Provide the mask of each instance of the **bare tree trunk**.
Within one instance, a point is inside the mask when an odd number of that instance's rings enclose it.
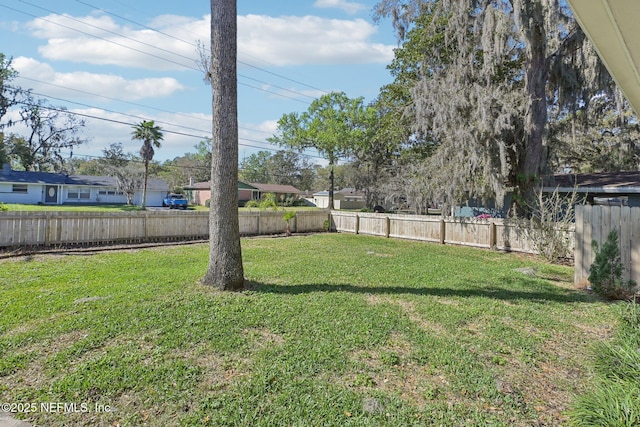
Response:
[[[201,283],[223,290],[238,290],[244,287],[244,276],[240,240],[238,212],[238,134],[237,107],[237,76],[236,71],[237,49],[237,9],[236,0],[211,0],[211,64],[210,73],[213,96],[213,127],[211,179],[210,226],[210,249],[208,270]]]
[[[145,161],[144,166],[145,169],[144,174],[144,179],[142,197],[142,202],[141,206],[144,211],[146,208],[146,194],[147,190],[148,174],[148,167],[149,165],[147,161]]]
[[[333,210],[334,208],[334,179],[335,181],[334,172],[334,164],[330,162],[330,170],[329,179],[330,183],[329,188],[329,194],[328,205],[329,209]]]

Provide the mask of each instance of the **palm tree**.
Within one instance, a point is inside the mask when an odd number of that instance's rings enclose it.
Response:
[[[134,125],[132,135],[132,140],[140,140],[144,142],[140,150],[140,154],[144,163],[144,179],[142,199],[142,209],[145,209],[146,205],[146,195],[148,176],[148,172],[149,164],[155,154],[154,147],[159,148],[161,147],[160,141],[163,141],[163,134],[160,127],[155,125],[154,121],[142,121],[139,125]]]

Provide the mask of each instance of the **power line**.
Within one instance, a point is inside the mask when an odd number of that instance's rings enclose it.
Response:
[[[77,2],[94,9],[134,24],[146,29],[156,32],[170,38],[192,46],[198,48],[198,44],[184,40],[167,33],[130,19],[97,7],[81,0],[74,0]],[[281,74],[273,72],[263,68],[247,62],[238,60],[237,62],[244,65],[274,76],[312,89],[326,94],[328,92],[324,90],[297,80],[292,79]]]
[[[79,33],[127,49],[164,61],[168,62],[193,71],[202,72],[199,68],[181,63],[168,58],[164,57],[129,46],[66,25],[1,4],[1,6],[14,11]],[[56,12],[52,10],[34,4],[24,0],[17,0],[28,5],[82,24],[123,38],[158,50],[196,62],[191,58],[159,47],[107,29]],[[241,74],[237,76],[268,85],[297,95],[313,99],[314,97],[301,92],[286,88]],[[244,83],[239,81],[238,84],[242,85],[278,96],[309,105],[310,103],[288,96]]]
[[[28,106],[35,107],[77,116],[92,119],[104,121],[122,125],[133,126],[137,125],[137,123],[128,122],[82,113],[67,110],[63,108],[46,106],[36,104],[23,101],[20,101],[19,104]],[[209,138],[208,136],[197,135],[184,132],[174,131],[163,129],[163,133],[187,137],[197,138],[201,140],[205,140]],[[280,151],[278,148],[272,147],[259,146],[238,142],[238,145],[245,147],[273,151]],[[259,144],[270,143],[253,139],[238,137],[239,141],[246,141]],[[304,153],[305,156],[312,158],[324,159],[323,157]],[[202,130],[193,129],[204,133],[206,132]],[[138,118],[135,116],[129,116],[132,117]]]

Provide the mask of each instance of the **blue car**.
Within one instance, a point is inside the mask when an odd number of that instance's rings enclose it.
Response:
[[[186,209],[188,205],[188,201],[184,195],[180,194],[169,194],[163,201],[163,207],[168,207],[171,209]]]

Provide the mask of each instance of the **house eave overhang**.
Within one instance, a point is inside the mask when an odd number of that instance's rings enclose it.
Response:
[[[597,52],[611,75],[630,103],[637,115],[640,111],[640,42],[640,26],[637,21],[640,16],[640,2],[631,0],[568,0],[574,16],[581,27],[594,46]]]
[[[548,193],[553,192],[557,190],[560,193],[571,193],[575,191],[577,193],[604,194],[640,194],[640,187],[577,187],[579,188],[571,187],[543,187],[542,191]]]

